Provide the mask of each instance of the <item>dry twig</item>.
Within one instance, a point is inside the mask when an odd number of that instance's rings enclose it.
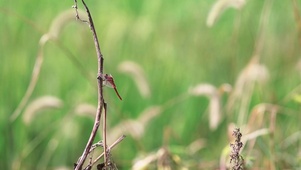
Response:
[[[88,155],[95,137],[97,133],[100,122],[103,107],[104,103],[103,92],[102,81],[103,81],[101,76],[97,76],[98,90],[98,105],[94,123],[92,131],[83,153],[76,164],[74,169],[77,170],[81,170],[84,163]],[[94,25],[91,14],[84,0],[82,0],[84,7],[88,16],[88,21],[81,20],[79,16],[78,11],[77,0],[74,0],[74,6],[76,13],[76,18],[88,24],[92,32],[93,38],[98,60],[98,75],[102,75],[103,73],[103,60],[104,62],[103,56],[101,52],[99,43],[98,39]]]
[[[76,18],[81,21],[88,24],[93,36],[94,42],[95,47],[97,55],[98,63],[97,82],[98,86],[98,105],[97,109],[93,128],[83,153],[81,157],[80,157],[75,165],[74,169],[77,170],[82,170],[82,167],[89,154],[95,149],[92,145],[92,141],[93,142],[98,130],[102,113],[103,108],[104,109],[103,124],[103,140],[102,145],[104,149],[104,153],[102,154],[93,161],[91,156],[90,161],[88,165],[83,170],[87,170],[91,169],[94,164],[103,156],[104,156],[104,163],[100,164],[98,164],[102,166],[102,168],[100,168],[97,165],[97,169],[101,169],[109,167],[111,167],[109,156],[109,152],[112,147],[113,147],[121,141],[122,141],[125,136],[120,137],[111,147],[107,148],[106,126],[107,106],[106,102],[104,101],[103,94],[103,81],[106,80],[103,73],[103,68],[104,60],[103,56],[101,52],[99,43],[94,24],[92,18],[91,14],[84,0],[81,0],[84,7],[86,11],[88,17],[88,21],[81,19],[78,12],[77,0],[74,0],[74,4],[73,8],[75,8],[76,14]],[[116,86],[115,90],[117,94]],[[122,98],[118,95],[120,99]],[[115,85],[114,82],[113,85]]]

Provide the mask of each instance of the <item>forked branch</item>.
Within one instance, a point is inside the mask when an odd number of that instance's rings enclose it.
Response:
[[[79,159],[74,169],[77,170],[81,170],[84,163],[88,155],[95,137],[97,133],[99,126],[104,103],[103,92],[102,82],[103,82],[102,78],[99,76],[97,76],[98,92],[98,105],[94,123],[93,128],[86,146],[82,155]],[[98,75],[102,75],[103,73],[103,63],[104,61],[103,56],[101,52],[99,43],[97,35],[91,14],[85,2],[82,0],[82,2],[87,13],[88,17],[88,21],[85,21],[81,19],[80,18],[77,10],[78,8],[77,0],[74,0],[74,6],[76,13],[76,18],[84,22],[88,23],[89,26],[92,32],[95,47],[98,61]]]

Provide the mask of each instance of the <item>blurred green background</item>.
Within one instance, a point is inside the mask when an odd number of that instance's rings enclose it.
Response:
[[[112,150],[112,158],[119,169],[132,169],[136,160],[142,160],[164,148],[168,157],[157,156],[151,163],[145,163],[146,169],[155,169],[160,166],[160,160],[168,160],[168,165],[172,169],[218,169],[224,165],[229,167],[230,137],[234,127],[240,127],[243,137],[262,128],[269,132],[249,139],[241,153],[250,169],[301,169],[301,153],[300,108],[301,98],[300,77],[301,65],[300,60],[301,26],[300,0],[277,1],[273,0],[258,0],[248,1],[239,10],[229,7],[219,11],[220,15],[211,27],[206,25],[206,21],[215,4],[220,2],[194,0],[110,1],[87,1],[94,20],[105,62],[104,71],[113,75],[123,101],[119,100],[112,89],[105,88],[105,98],[108,104],[108,137],[117,135],[113,141],[123,133],[128,137]],[[63,13],[72,10],[73,1],[45,1],[0,1],[0,128],[1,132],[0,145],[0,169],[71,169],[83,151],[93,125],[93,117],[87,114],[97,106],[97,60],[91,33],[87,25],[75,21],[75,13]],[[37,82],[32,94],[17,118],[12,120],[12,116],[25,94],[31,79],[37,57],[41,49],[42,63]],[[55,40],[47,41],[43,47],[39,45],[40,39],[51,28],[51,24],[60,15],[67,17],[52,27],[60,32]],[[151,118],[141,124],[141,116],[148,114]],[[215,127],[210,127],[209,118],[217,121]],[[146,90],[139,90],[139,81],[142,85]],[[101,140],[100,132],[96,140]],[[244,2],[232,0],[231,3]]]

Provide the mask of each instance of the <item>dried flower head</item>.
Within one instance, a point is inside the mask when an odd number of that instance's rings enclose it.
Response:
[[[243,157],[239,153],[242,147],[243,147],[243,143],[241,141],[242,133],[241,135],[240,130],[239,128],[235,128],[232,135],[235,137],[235,142],[234,144],[230,144],[230,146],[232,149],[230,156],[230,163],[232,163],[233,164],[232,169],[235,170],[243,170],[244,168],[244,161]]]

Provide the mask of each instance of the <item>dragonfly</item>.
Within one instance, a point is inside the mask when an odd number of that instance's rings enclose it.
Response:
[[[119,93],[118,92],[117,88],[114,81],[113,76],[110,74],[103,74],[105,75],[100,75],[103,81],[103,85],[109,87],[109,88],[113,88],[115,91],[115,92],[121,101],[122,99]]]

